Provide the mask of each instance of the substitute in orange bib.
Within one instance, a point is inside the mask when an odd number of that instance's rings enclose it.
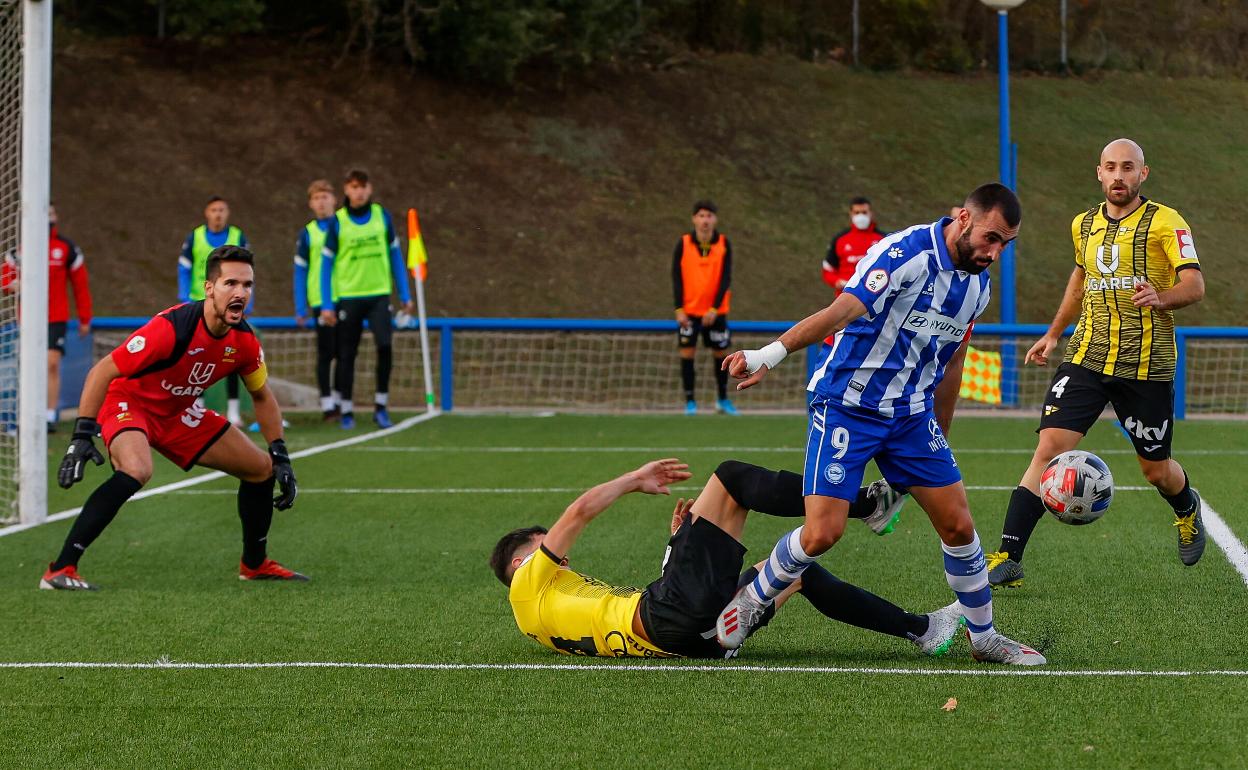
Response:
[[[693,230],[683,235],[677,243],[673,254],[672,273],[676,319],[679,325],[678,340],[680,353],[682,382],[686,401],[686,414],[697,414],[694,365],[697,337],[701,335],[705,345],[712,350],[717,389],[717,411],[732,415],[738,414],[736,408],[727,397],[727,374],[721,370],[721,361],[729,352],[731,337],[727,322],[731,295],[732,248],[728,238],[717,230],[717,207],[711,200],[700,200],[693,205]]]
[[[307,580],[267,557],[266,543],[274,506],[281,511],[292,506],[298,490],[284,441],[281,411],[269,387],[262,348],[243,316],[254,286],[253,253],[237,245],[214,248],[205,262],[205,299],[175,306],[154,317],[91,369],[84,385],[72,439],[58,471],[58,483],[65,489],[82,480],[87,460],[101,466],[105,460],[93,443],[95,435],[102,434],[114,473],[90,495],[70,530],[58,559],[48,567],[39,584],[42,589],[93,590],[97,587],[80,577],[76,567],[83,553],[115,517],[122,505],[149,481],[153,473],[152,448],[188,472],[195,465],[220,470],[239,479],[238,510],[244,532],[239,577],[244,580]],[[269,443],[266,453],[218,413],[205,407],[200,395],[229,374],[237,374],[251,393],[260,429]]]

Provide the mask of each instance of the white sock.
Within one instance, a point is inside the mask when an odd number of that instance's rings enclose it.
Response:
[[[388,393],[381,393],[379,392],[375,394],[375,405],[383,407],[388,407]]]
[[[51,423],[55,423],[57,420],[57,413],[56,409],[49,409],[45,411],[47,416],[46,418],[47,422]]]
[[[326,396],[320,398],[321,410],[324,412],[330,412],[334,410],[337,401],[331,396]]]
[[[227,406],[227,419],[233,423],[238,423],[242,421],[240,407],[240,403],[239,399],[228,399]]]
[[[345,415],[349,415],[353,414],[354,408],[352,401],[341,401],[340,405],[342,414]]]

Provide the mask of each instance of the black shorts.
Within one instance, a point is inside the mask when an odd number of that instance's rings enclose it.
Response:
[[[57,351],[64,355],[66,343],[67,326],[67,322],[49,322],[48,327],[48,336],[47,349]]]
[[[640,603],[640,614],[646,634],[655,645],[667,652],[693,658],[725,658],[729,653],[715,641],[716,618],[732,599],[736,591],[746,549],[742,544],[711,522],[698,517],[690,524],[687,520],[670,539],[662,576],[646,588]]]
[[[1112,405],[1121,424],[1128,434],[1139,457],[1153,462],[1170,458],[1174,425],[1174,385],[1172,381],[1153,381],[1126,379],[1097,373],[1067,361],[1059,366],[1046,395],[1039,429],[1062,428],[1086,434],[1103,411],[1107,403]]]
[[[714,350],[727,350],[731,344],[731,334],[728,328],[726,314],[721,314],[716,316],[715,320],[710,327],[704,327],[700,316],[689,316],[689,323],[678,328],[678,342],[680,348],[695,348],[697,338],[700,332],[703,339],[704,345]]]
[[[367,320],[376,348],[391,346],[393,330],[389,295],[341,299],[338,304],[338,332],[339,346],[358,347],[364,324]]]

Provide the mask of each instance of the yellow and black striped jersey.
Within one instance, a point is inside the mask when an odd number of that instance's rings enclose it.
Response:
[[[1201,267],[1189,226],[1175,209],[1146,199],[1134,212],[1118,221],[1108,217],[1103,204],[1076,216],[1072,222],[1075,263],[1086,271],[1081,314],[1065,354],[1065,360],[1098,373],[1136,380],[1171,380],[1175,377],[1176,349],[1172,311],[1135,307],[1132,301],[1137,281],[1148,281],[1159,293],[1174,286],[1179,270]]]
[[[633,634],[632,622],[642,595],[640,589],[613,586],[562,567],[559,560],[543,546],[527,558],[514,574],[509,593],[509,599],[520,631],[542,645],[564,654],[612,657],[668,657],[672,656]]]

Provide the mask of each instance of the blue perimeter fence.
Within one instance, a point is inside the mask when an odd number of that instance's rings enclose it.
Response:
[[[438,336],[439,402],[444,411],[454,410],[455,376],[454,361],[456,331],[525,332],[672,333],[676,331],[676,322],[665,320],[569,319],[553,318],[450,318],[428,318],[429,334]],[[1178,418],[1186,417],[1187,390],[1186,342],[1195,339],[1248,340],[1248,327],[1176,327],[1178,355],[1175,388],[1175,413]],[[71,331],[65,366],[62,402],[76,403],[76,394],[93,357],[89,340],[79,340]],[[1047,325],[983,323],[975,326],[974,336],[999,337],[1003,351],[1030,344],[1047,330]],[[793,322],[771,321],[734,321],[730,326],[735,333],[779,334],[790,328]],[[142,317],[102,317],[94,320],[93,329],[132,331],[150,319]],[[300,328],[293,317],[255,317],[248,321],[258,329],[296,330]],[[1003,368],[1003,400],[1006,407],[1017,403],[1017,384],[1012,366]],[[807,371],[813,371],[819,346],[813,346],[806,351]],[[1073,326],[1065,331],[1066,337],[1073,333]]]

